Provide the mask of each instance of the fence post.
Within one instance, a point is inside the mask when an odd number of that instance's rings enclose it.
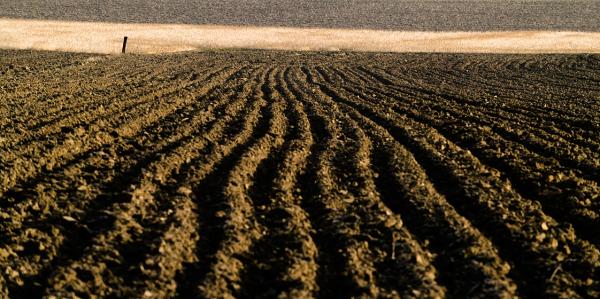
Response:
[[[126,51],[127,42],[128,38],[126,35],[124,38],[122,51],[123,55]]]

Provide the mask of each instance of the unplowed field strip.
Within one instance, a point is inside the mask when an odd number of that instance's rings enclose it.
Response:
[[[584,55],[377,54],[257,51],[222,51],[146,56],[106,56],[24,51],[0,51],[0,297],[20,298],[89,296],[151,298],[361,297],[410,298],[592,298],[600,296],[600,56]]]

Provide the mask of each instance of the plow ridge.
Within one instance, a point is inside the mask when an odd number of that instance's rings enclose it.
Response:
[[[0,54],[0,298],[58,297],[213,298],[331,297],[436,298],[592,298],[600,296],[600,154],[600,75],[600,58],[596,55],[537,55],[301,53],[269,51],[221,51],[150,56],[107,56],[3,50]]]
[[[528,197],[539,198],[548,213],[575,226],[581,235],[585,236],[594,243],[598,243],[593,228],[597,227],[598,211],[597,204],[589,204],[589,199],[599,193],[594,173],[595,166],[593,154],[582,162],[585,166],[572,162],[571,157],[576,149],[563,143],[549,148],[554,151],[571,152],[562,156],[550,157],[545,148],[540,149],[541,146],[530,146],[541,134],[524,133],[528,129],[524,127],[519,128],[514,122],[509,125],[501,121],[491,121],[481,117],[474,117],[472,112],[466,115],[459,110],[465,108],[453,108],[449,105],[442,107],[432,104],[428,113],[419,113],[411,107],[402,107],[407,98],[400,98],[389,105],[396,111],[411,116],[424,123],[431,124],[460,144],[471,150],[480,159],[503,171],[517,190]],[[561,190],[547,191],[557,184],[564,186]],[[570,169],[562,165],[576,166]],[[586,174],[587,170],[591,167],[591,174]],[[384,98],[394,95],[383,94]],[[380,93],[376,89],[370,92]],[[554,179],[558,175],[561,179]],[[522,133],[516,135],[515,131]],[[506,149],[501,152],[499,148]]]

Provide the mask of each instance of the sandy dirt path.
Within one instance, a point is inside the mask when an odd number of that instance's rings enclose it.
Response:
[[[455,32],[435,32],[335,29],[276,27],[157,24],[128,24],[89,22],[72,22],[0,18],[0,48],[47,50],[115,54],[120,52],[124,35],[129,37],[128,52],[146,54],[220,48],[271,49],[292,50],[346,50],[376,52],[452,52],[475,53],[600,53],[600,33],[592,32],[534,31]]]

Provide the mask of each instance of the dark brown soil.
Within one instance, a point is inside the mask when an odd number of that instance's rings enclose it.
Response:
[[[375,297],[464,298],[592,298],[600,296],[600,76],[600,55],[491,55],[304,53],[255,51],[222,51],[152,56],[109,56],[0,50],[0,298],[132,297],[137,298]]]
[[[201,24],[339,28],[358,28],[418,31],[495,31],[518,30],[600,31],[600,1],[594,0],[392,0],[189,0],[104,0],[100,1],[80,0],[1,0],[0,5],[0,17],[78,21],[138,23]]]

